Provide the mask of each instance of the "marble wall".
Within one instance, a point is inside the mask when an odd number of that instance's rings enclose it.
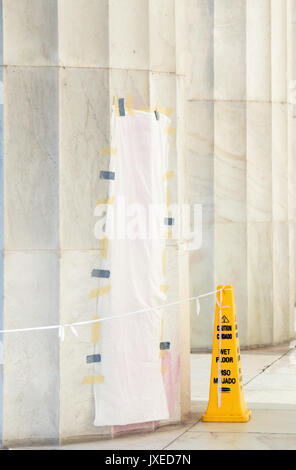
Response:
[[[295,294],[294,260],[295,196],[295,123],[288,85],[295,79],[295,2],[291,0],[190,0],[186,2],[188,66],[186,73],[186,176],[188,183],[190,204],[201,202],[204,208],[203,230],[204,242],[202,249],[190,256],[191,295],[213,289],[219,283],[234,284],[241,346],[250,346],[280,343],[295,336],[295,316],[294,312]],[[211,300],[204,302],[198,321],[193,310],[191,316],[192,331],[191,344],[193,349],[207,349],[211,347],[212,337],[213,306]]]

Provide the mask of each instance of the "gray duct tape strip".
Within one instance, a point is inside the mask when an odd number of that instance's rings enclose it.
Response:
[[[92,277],[105,278],[109,278],[110,276],[110,272],[109,270],[97,269],[93,269],[91,275]]]
[[[119,112],[120,116],[125,116],[124,98],[119,98],[118,102],[119,108]]]
[[[100,174],[100,178],[103,179],[114,180],[115,178],[115,172],[109,171],[101,171]]]
[[[165,222],[164,220],[165,225],[171,226],[174,225],[174,218],[165,218]]]
[[[99,354],[95,354],[93,355],[88,355],[86,358],[86,362],[89,363],[96,363],[101,362],[101,355]]]
[[[163,350],[170,349],[170,342],[160,342],[160,350]]]

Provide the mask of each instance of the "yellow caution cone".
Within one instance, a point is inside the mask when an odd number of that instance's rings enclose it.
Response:
[[[220,285],[217,289],[217,300],[216,304],[212,358],[210,392],[208,407],[206,412],[202,417],[202,421],[221,422],[246,422],[250,419],[251,411],[247,408],[244,397],[241,366],[239,341],[235,310],[233,286],[229,285],[224,286]]]

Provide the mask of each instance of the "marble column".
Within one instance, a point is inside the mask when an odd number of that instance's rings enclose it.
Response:
[[[184,53],[185,19],[183,3],[177,0],[66,0],[3,0],[4,51],[4,250],[4,294],[3,325],[8,328],[66,323],[91,319],[96,313],[96,301],[90,298],[90,291],[97,286],[90,272],[100,264],[99,244],[94,235],[96,202],[107,195],[108,183],[99,179],[99,172],[108,168],[110,156],[106,150],[110,145],[110,113],[113,97],[132,97],[135,108],[159,105],[171,116],[169,167],[175,175],[168,183],[171,202],[182,202],[185,196],[184,163]],[[8,335],[4,339],[3,428],[3,445],[40,442],[64,442],[102,436],[109,437],[129,429],[93,426],[94,408],[92,385],[82,384],[84,376],[92,375],[92,365],[86,363],[86,356],[93,353],[90,327],[81,327],[78,339],[67,329],[64,342],[60,343],[57,331]],[[189,323],[188,305],[168,311],[163,331],[172,344],[173,410],[169,422],[177,422],[188,413],[190,404]],[[169,240],[166,265],[169,302],[188,297],[188,256],[181,242]]]
[[[167,0],[160,4],[154,0],[131,0],[111,1],[68,0],[61,2],[59,10],[60,80],[60,174],[61,286],[61,307],[60,314],[63,322],[89,318],[90,312],[95,313],[95,301],[89,299],[89,291],[96,286],[90,276],[92,269],[98,266],[100,254],[93,232],[95,220],[93,212],[97,200],[107,196],[107,184],[98,179],[99,170],[108,169],[109,157],[102,149],[109,146],[110,131],[109,127],[110,109],[113,97],[132,97],[135,108],[159,105],[171,111],[172,125],[177,131],[169,135],[170,143],[169,167],[177,175],[170,184],[171,199],[176,202],[182,197],[177,190],[183,175],[177,173],[183,150],[176,143],[182,132],[182,125],[177,123],[178,111],[182,112],[182,82],[183,78],[181,40],[182,14],[176,15],[177,1]],[[91,435],[113,435],[125,431],[121,427],[97,428],[93,426],[93,409],[92,386],[81,384],[83,376],[91,374],[92,366],[85,364],[85,356],[91,353],[93,346],[89,340],[90,332],[86,327],[78,344],[71,337],[67,338],[61,348],[61,438],[63,442]],[[171,287],[168,294],[168,301],[178,299],[178,291],[183,294],[178,273],[183,270],[186,275],[186,255],[181,252],[178,244],[170,243],[168,247],[167,260],[168,283]],[[170,315],[164,324],[165,334],[171,336],[175,351],[174,366],[177,370],[180,347],[178,323],[178,316],[186,315],[186,311],[179,313],[171,308]],[[181,402],[179,397],[172,420],[179,421],[181,414]],[[188,386],[189,356],[183,369]],[[180,50],[177,64],[176,47]],[[181,398],[182,391],[179,383],[178,387]],[[189,354],[189,344],[184,354]],[[77,33],[81,40],[74,40]],[[82,16],[85,23],[80,24]]]
[[[191,254],[191,295],[211,289],[218,283],[234,283],[241,346],[250,346],[281,343],[295,336],[294,315],[295,287],[294,264],[294,246],[295,204],[294,200],[295,158],[293,108],[288,103],[287,82],[293,80],[294,66],[294,2],[282,0],[203,1],[193,2],[187,0],[187,7],[189,64],[193,64],[189,70],[186,92],[187,113],[186,144],[187,179],[191,192],[190,202],[201,202],[204,206],[204,227],[207,222],[207,207],[204,194],[213,199],[213,217],[210,224],[213,235],[208,234],[200,251]],[[197,323],[192,311],[192,348],[197,349],[211,348],[213,308],[207,304]],[[207,90],[207,94],[195,95],[194,106],[212,107],[214,116],[206,127],[202,112],[196,113],[197,119],[191,114],[192,102],[192,90]],[[197,41],[205,42],[207,47],[196,48]],[[204,146],[209,141],[214,150],[210,151]],[[195,76],[193,72],[198,63],[199,69]],[[212,68],[213,79],[208,79]]]

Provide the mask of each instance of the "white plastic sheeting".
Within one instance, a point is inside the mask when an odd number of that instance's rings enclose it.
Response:
[[[164,282],[162,268],[162,256],[166,240],[159,235],[165,231],[165,196],[164,175],[167,170],[168,145],[165,128],[169,123],[169,119],[162,115],[156,120],[155,114],[134,110],[134,115],[118,116],[112,113],[112,148],[118,149],[116,155],[112,156],[109,170],[115,174],[115,180],[110,180],[109,197],[114,199],[113,204],[107,207],[106,233],[108,237],[108,251],[107,258],[101,262],[101,268],[110,270],[110,279],[100,279],[99,286],[111,285],[110,293],[97,297],[97,316],[118,315],[142,308],[159,305],[166,297],[159,289]],[[95,349],[96,353],[101,355],[101,362],[94,365],[96,375],[105,376],[102,383],[94,385],[95,403],[95,426],[122,425],[168,419],[169,414],[161,370],[160,345],[162,311],[157,309],[148,313],[135,315],[121,319],[116,319],[101,324],[100,339]],[[147,232],[152,223],[160,229],[155,239],[147,238]],[[151,212],[151,204],[156,205],[164,210]],[[113,224],[117,236],[107,234]],[[127,234],[123,234],[124,220]]]

